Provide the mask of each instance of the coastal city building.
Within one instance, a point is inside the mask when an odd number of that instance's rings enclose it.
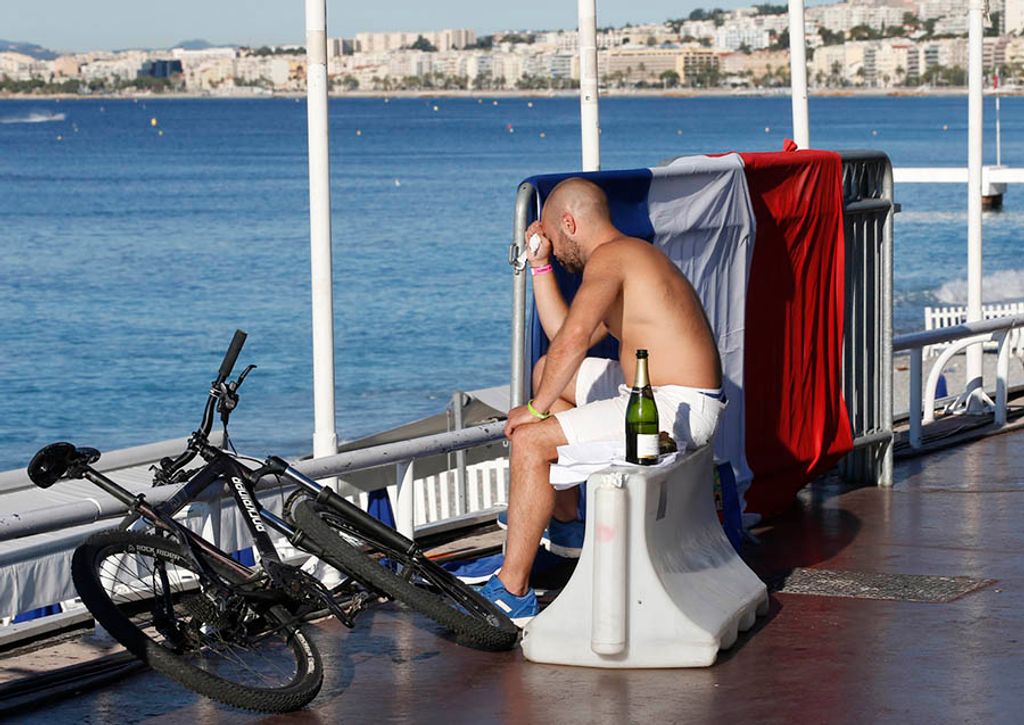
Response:
[[[576,30],[506,31],[480,36],[472,28],[359,33],[351,37],[328,39],[329,75],[333,92],[389,92],[398,90],[569,89],[579,83],[578,36]],[[966,0],[846,0],[805,9],[809,85],[813,88],[880,88],[958,86],[965,84],[967,60]],[[763,4],[734,10],[698,9],[666,22],[600,29],[597,35],[599,80],[603,89],[696,87],[762,88],[789,84],[788,18],[786,5]],[[220,47],[142,51],[67,53],[45,61],[21,53],[0,53],[0,92],[114,92],[165,91],[234,95],[300,91],[305,83],[305,50],[297,45],[269,48]],[[985,37],[985,69],[999,72],[1003,87],[1024,83],[1024,0],[995,0],[990,7],[990,24]]]

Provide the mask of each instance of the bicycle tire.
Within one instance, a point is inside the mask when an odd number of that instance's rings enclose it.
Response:
[[[407,605],[444,626],[454,634],[457,642],[466,646],[487,651],[502,651],[512,649],[518,641],[519,630],[504,613],[475,590],[435,563],[424,557],[414,558],[380,543],[364,532],[357,523],[351,523],[328,508],[307,497],[296,502],[291,508],[291,515],[296,526],[321,550],[318,555],[328,563],[347,573],[366,587]],[[356,539],[373,551],[378,552],[392,564],[400,564],[407,575],[402,575],[364,551],[362,546],[353,545],[349,539]],[[420,587],[409,580],[417,576],[434,587],[436,592]],[[357,508],[352,516],[370,516]]]
[[[280,604],[258,613],[242,604],[235,610],[218,609],[207,593],[216,587],[203,587],[208,579],[177,542],[157,535],[116,530],[96,533],[77,548],[72,560],[72,575],[77,591],[96,621],[129,651],[153,669],[196,692],[234,707],[272,713],[289,712],[302,708],[317,695],[323,683],[323,668],[319,652],[307,633]],[[264,659],[251,666],[245,661],[247,644],[266,649],[267,655],[286,664]],[[229,623],[235,628],[247,616],[244,638],[227,632]],[[285,681],[258,687],[248,681],[271,676]],[[239,584],[238,573],[216,570],[228,583]],[[243,683],[226,676],[231,667],[242,668],[238,675],[247,679]],[[152,598],[138,590],[148,578],[153,582]],[[170,601],[173,619],[159,610]],[[144,563],[147,559],[154,561],[150,568]]]

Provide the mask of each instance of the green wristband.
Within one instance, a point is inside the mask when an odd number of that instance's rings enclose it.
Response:
[[[532,416],[540,420],[544,420],[552,416],[550,412],[542,413],[535,408],[533,404],[533,399],[528,401],[527,406],[528,410]]]

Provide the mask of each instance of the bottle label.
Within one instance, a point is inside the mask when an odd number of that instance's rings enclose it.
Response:
[[[637,434],[637,457],[643,459],[657,458],[659,453],[659,435],[655,434]]]

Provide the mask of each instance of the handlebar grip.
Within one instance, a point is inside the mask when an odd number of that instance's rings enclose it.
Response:
[[[241,330],[236,330],[232,340],[219,369],[218,382],[224,382],[230,375],[248,334]]]

